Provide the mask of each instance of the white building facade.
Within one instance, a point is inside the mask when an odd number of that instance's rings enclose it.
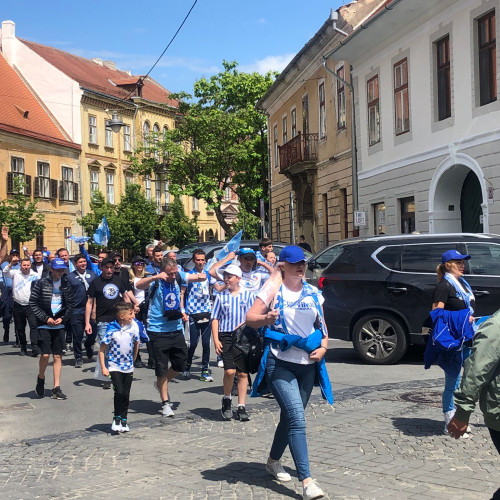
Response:
[[[359,211],[364,212],[366,224],[359,227],[361,235],[410,233],[485,232],[500,233],[500,101],[497,95],[498,80],[496,43],[497,35],[496,13],[500,8],[500,0],[393,0],[385,2],[385,7],[343,41],[342,45],[329,54],[329,59],[351,61],[354,80],[358,169]]]

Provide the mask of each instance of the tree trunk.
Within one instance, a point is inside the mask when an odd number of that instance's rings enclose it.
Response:
[[[231,225],[227,223],[222,212],[221,206],[218,206],[214,208],[214,209],[216,216],[217,219],[219,223],[224,230],[227,235],[232,235],[232,230]]]

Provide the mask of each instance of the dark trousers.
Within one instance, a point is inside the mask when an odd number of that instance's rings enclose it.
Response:
[[[126,419],[128,411],[130,393],[133,377],[133,373],[124,373],[116,371],[111,371],[110,376],[113,384],[114,394],[114,416]]]
[[[500,431],[489,428],[488,428],[492,440],[499,454],[500,454]]]
[[[209,367],[210,350],[211,328],[211,322],[196,323],[191,316],[189,319],[190,339],[190,346],[188,350],[187,369],[190,369],[195,351],[200,338],[201,336],[202,344],[202,371],[206,371]]]
[[[70,331],[73,343],[73,350],[75,359],[83,359],[82,348],[82,344],[85,332],[84,333],[85,323],[85,317],[84,312],[80,314],[72,314],[68,331]],[[86,350],[93,348],[97,332],[95,322],[91,319],[92,334],[86,336],[84,346]],[[66,344],[68,342],[66,336]]]
[[[32,346],[37,345],[38,340],[36,320],[28,305],[22,305],[14,301],[13,308],[14,323],[16,334],[22,350],[26,350],[27,345],[26,328],[28,322],[30,329],[30,342]]]
[[[0,313],[2,316],[4,330],[8,335],[11,320],[13,313],[13,302],[12,289],[4,286],[2,288],[2,293],[0,299]]]

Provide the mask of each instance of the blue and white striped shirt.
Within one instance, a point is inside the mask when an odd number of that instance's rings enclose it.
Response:
[[[246,315],[255,300],[255,294],[241,288],[239,293],[234,296],[227,289],[217,295],[215,299],[211,318],[219,320],[219,332],[233,332],[239,325],[245,321]]]

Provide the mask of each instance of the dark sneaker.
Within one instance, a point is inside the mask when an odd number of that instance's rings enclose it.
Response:
[[[140,360],[136,360],[134,363],[134,367],[137,368],[145,368],[145,367],[144,363]]]
[[[37,381],[35,390],[37,395],[41,398],[43,398],[45,393],[44,384],[45,380],[38,377],[37,376]]]
[[[130,430],[126,419],[121,419],[121,432],[129,432]]]
[[[119,417],[114,417],[113,420],[111,427],[111,431],[114,432],[121,432],[122,428],[121,422],[122,422],[120,417],[118,416]]]
[[[4,333],[3,337],[3,341],[4,343],[8,343],[9,341],[9,333],[7,332],[5,333]]]
[[[225,398],[223,396],[222,403],[221,414],[224,419],[229,421],[232,417],[232,408],[231,399]]]
[[[105,381],[107,382],[103,382],[103,384],[102,388],[105,389],[111,389],[111,381]]]
[[[27,350],[25,349],[21,349],[20,353],[18,354],[21,356],[26,356],[27,354]]]
[[[88,359],[91,360],[93,359],[93,348],[86,348],[86,354]]]
[[[245,406],[243,406],[239,405],[236,414],[236,419],[240,420],[241,421],[248,421],[251,419],[250,418],[246,411]]]
[[[67,399],[67,396],[63,393],[62,392],[60,387],[58,386],[53,389],[52,390],[51,398],[54,399],[63,400]]]
[[[32,347],[31,355],[35,358],[39,356],[40,352],[39,346],[35,345]]]
[[[79,359],[76,359],[75,364],[75,368],[82,368],[83,366],[83,361],[80,357]]]

